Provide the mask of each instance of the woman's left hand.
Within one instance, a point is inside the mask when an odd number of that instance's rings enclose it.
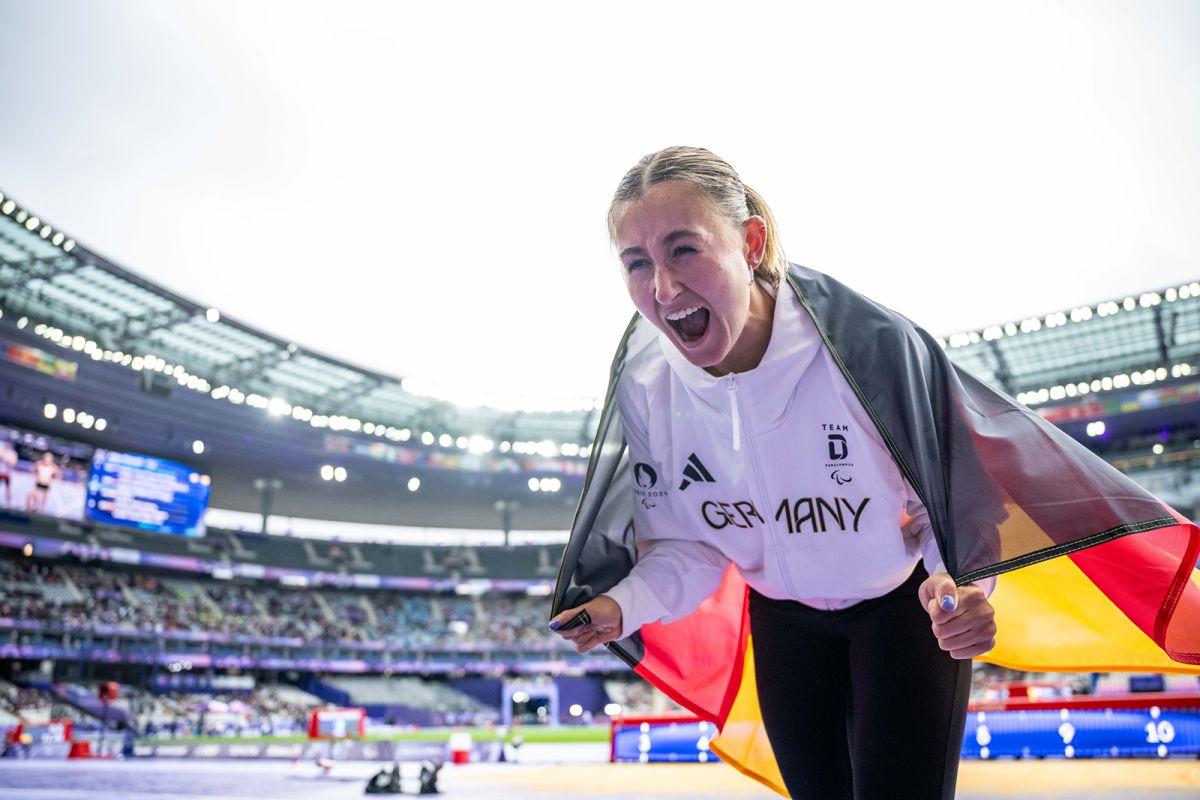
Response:
[[[932,620],[932,629],[942,649],[949,652],[953,658],[962,660],[969,659],[987,652],[995,646],[996,625],[994,619],[994,610],[981,588],[975,585],[957,586],[948,572],[938,572],[929,576],[919,587],[919,596]]]

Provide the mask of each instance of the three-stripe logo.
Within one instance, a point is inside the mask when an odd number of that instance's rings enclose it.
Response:
[[[680,492],[684,490],[694,482],[699,483],[704,482],[715,483],[715,480],[696,455],[697,454],[693,453],[689,455],[683,471],[684,477],[679,487]]]

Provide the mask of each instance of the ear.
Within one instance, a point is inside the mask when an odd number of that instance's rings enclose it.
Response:
[[[752,268],[760,265],[764,257],[767,239],[767,232],[765,220],[761,216],[752,215],[743,224],[743,251],[747,262]]]

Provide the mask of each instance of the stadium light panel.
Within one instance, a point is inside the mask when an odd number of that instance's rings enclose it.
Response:
[[[323,465],[320,469],[320,474],[323,480],[329,481],[334,479],[334,468],[330,465]]]
[[[214,308],[208,308],[205,315],[208,322],[212,323],[216,323],[220,321],[220,313],[218,309]]]
[[[199,455],[204,454],[206,447],[205,443],[201,440],[194,440],[192,443],[192,450],[194,454]]]
[[[75,422],[76,416],[75,410],[71,408],[65,408],[62,413],[62,418],[64,422],[71,424]]]
[[[1157,443],[1153,445],[1152,450],[1155,455],[1161,455],[1164,451],[1164,447],[1161,443]]]
[[[343,467],[339,466],[334,468],[334,477],[335,481],[340,482],[344,482],[347,478],[347,470]]]
[[[55,404],[51,403],[48,403],[44,405],[43,411],[44,415],[47,419],[54,419],[57,415],[57,408]]]
[[[427,446],[431,446],[434,443],[435,439],[434,435],[430,432],[427,431],[422,433],[421,438],[421,443]]]
[[[583,713],[583,709],[581,705],[576,703],[569,706],[569,714],[573,717],[581,717]]]
[[[12,200],[8,200],[4,202],[3,206],[0,206],[0,210],[6,215],[10,215],[15,208],[15,204]]]
[[[65,252],[70,253],[75,248],[75,243],[73,239],[68,239],[62,246],[62,248]]]
[[[15,218],[16,222],[23,224],[28,217],[28,213],[22,209],[17,212]]]
[[[420,479],[414,476],[410,478],[407,484],[407,487],[410,492],[415,492],[419,490],[421,483]]]
[[[95,428],[96,431],[100,432],[106,429],[107,425],[107,421],[103,418],[96,419]]]
[[[24,329],[28,323],[28,317],[22,317],[18,319],[17,324],[18,329]]]
[[[527,485],[531,492],[536,492],[540,491],[540,484],[538,478],[529,478]]]
[[[442,433],[438,438],[438,442],[441,447],[447,448],[451,446],[453,442],[452,437],[447,433]]]

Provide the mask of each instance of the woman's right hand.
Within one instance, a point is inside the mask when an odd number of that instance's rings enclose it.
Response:
[[[558,631],[559,636],[573,643],[578,653],[585,653],[597,646],[620,638],[622,633],[622,615],[620,607],[612,598],[603,594],[580,606],[566,610],[555,616],[550,622],[552,631],[555,623],[564,625],[581,610],[586,609],[591,619],[590,623],[565,631]]]

